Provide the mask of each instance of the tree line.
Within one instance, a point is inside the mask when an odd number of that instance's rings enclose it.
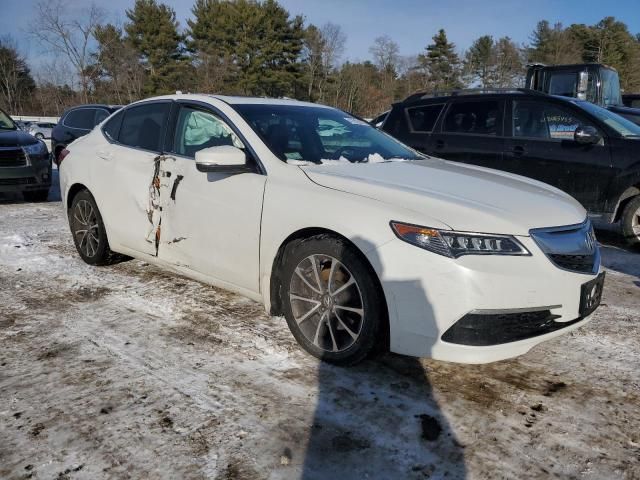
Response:
[[[33,73],[15,42],[9,38],[0,38],[0,107],[13,113],[45,115],[58,115],[68,106],[88,102],[124,104],[149,96],[180,91],[296,98],[332,105],[362,116],[372,116],[389,108],[390,104],[418,90],[437,91],[466,87],[513,87],[522,85],[526,64],[530,62],[553,63],[602,62],[617,68],[626,91],[640,91],[640,34],[634,36],[623,22],[609,16],[595,25],[574,24],[567,27],[544,20],[537,24],[527,45],[518,45],[508,37],[481,36],[461,55],[443,29],[439,30],[417,55],[402,56],[397,43],[387,35],[376,38],[369,51],[372,58],[361,62],[343,61],[347,36],[341,26],[331,23],[319,26],[306,23],[301,16],[293,16],[275,0],[196,0],[191,10],[192,16],[182,28],[173,9],[159,0],[136,0],[121,24],[104,21],[107,16],[95,3],[81,11],[68,12],[62,0],[40,0],[36,7],[37,18],[30,33],[52,56],[53,60]]]

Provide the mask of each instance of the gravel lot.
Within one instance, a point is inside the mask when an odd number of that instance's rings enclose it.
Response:
[[[346,479],[531,478],[640,479],[640,255],[620,248],[611,234],[602,249],[608,274],[603,303],[588,326],[540,346],[518,359],[482,366],[467,366],[387,355],[347,370],[324,365],[300,352],[282,319],[267,317],[261,305],[202,284],[170,275],[138,260],[104,268],[87,267],[75,253],[56,190],[46,204],[26,204],[13,197],[0,199],[0,478],[74,479],[79,478]]]

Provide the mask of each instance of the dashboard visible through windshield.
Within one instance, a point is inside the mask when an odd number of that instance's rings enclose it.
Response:
[[[307,162],[315,164],[329,163],[333,161],[346,161],[357,163],[389,161],[398,159],[409,160],[417,160],[423,157],[386,134],[372,127],[366,122],[339,110],[325,107],[260,104],[235,104],[234,107],[277,157],[283,161],[296,164]]]

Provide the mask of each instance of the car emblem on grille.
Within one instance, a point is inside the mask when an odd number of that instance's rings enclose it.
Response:
[[[585,237],[585,245],[590,253],[593,253],[595,249],[596,243],[595,235],[593,230],[591,227],[587,233]]]

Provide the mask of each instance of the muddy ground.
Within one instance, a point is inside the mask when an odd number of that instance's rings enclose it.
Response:
[[[580,330],[541,345],[518,359],[482,366],[459,365],[387,355],[347,370],[321,364],[300,351],[282,319],[268,317],[259,304],[199,283],[165,273],[137,259],[106,268],[89,267],[80,260],[73,247],[56,191],[46,204],[26,204],[14,198],[0,199],[0,478],[69,479],[131,478],[292,479],[368,479],[511,478],[640,479],[640,255],[621,248],[611,234],[604,235],[603,258],[608,274],[603,303],[591,322]]]

